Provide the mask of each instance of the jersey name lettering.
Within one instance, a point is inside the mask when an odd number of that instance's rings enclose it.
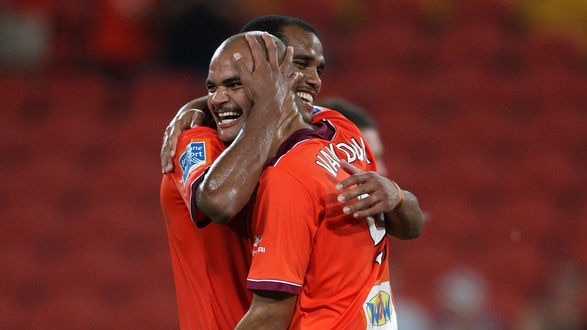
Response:
[[[356,161],[366,161],[368,164],[372,162],[367,158],[365,146],[363,139],[360,136],[358,142],[353,136],[350,141],[340,142],[335,145],[331,143],[320,150],[316,157],[315,163],[325,169],[336,178],[338,170],[340,167],[340,160],[345,159],[350,164]]]

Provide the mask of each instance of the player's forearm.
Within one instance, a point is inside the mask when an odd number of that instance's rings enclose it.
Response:
[[[406,240],[413,239],[419,237],[423,229],[425,219],[416,196],[409,192],[404,190],[405,202],[399,207],[391,211],[385,213],[386,226],[389,234],[395,237]]]
[[[196,198],[197,207],[213,221],[222,224],[226,223],[240,212],[250,199],[255,189],[264,166],[272,151],[272,142],[277,126],[272,121],[264,122],[265,118],[257,114],[254,107],[243,129],[232,143],[213,164],[197,189]],[[259,106],[274,107],[275,103],[257,104],[257,110]]]
[[[180,111],[186,109],[195,109],[193,108],[200,109],[207,109],[207,96],[204,96],[197,98],[190,101],[183,106],[180,110]]]
[[[238,330],[277,330],[288,329],[292,319],[297,296],[276,292],[264,292],[260,293],[256,292],[253,297],[252,303],[248,311],[243,317],[235,329]]]
[[[168,126],[174,126],[179,129],[180,132],[190,128],[191,116],[184,116],[188,112],[193,111],[193,109],[197,109],[205,111],[208,111],[207,102],[207,96],[203,96],[198,98],[190,100],[180,108]]]
[[[291,320],[281,318],[274,314],[270,313],[253,313],[252,314],[250,310],[243,318],[236,327],[235,330],[281,330],[288,329]]]

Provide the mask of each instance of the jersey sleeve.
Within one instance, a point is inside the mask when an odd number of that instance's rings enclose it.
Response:
[[[309,262],[312,250],[313,240],[317,230],[316,215],[316,202],[310,195],[305,186],[287,173],[271,168],[267,168],[262,179],[258,190],[256,206],[252,223],[253,244],[252,251],[253,257],[252,264],[247,281],[247,288],[251,290],[263,290],[287,292],[293,294],[299,294]]]
[[[192,220],[200,227],[202,227],[209,223],[206,216],[196,208],[192,194],[193,189],[201,182],[204,173],[225,148],[224,144],[218,139],[216,130],[206,127],[196,127],[182,133],[179,138],[176,155],[174,158],[174,169],[173,178],[181,194],[184,201],[189,208]]]

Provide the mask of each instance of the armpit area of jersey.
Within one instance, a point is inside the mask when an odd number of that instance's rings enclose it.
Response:
[[[195,225],[199,228],[203,228],[207,226],[207,225],[211,223],[211,219],[205,214],[197,208],[196,199],[197,188],[203,180],[204,176],[207,172],[207,168],[198,178],[191,183],[190,190],[190,216]]]

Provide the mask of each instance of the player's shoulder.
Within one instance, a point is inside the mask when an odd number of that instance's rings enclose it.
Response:
[[[174,163],[181,173],[183,182],[186,182],[189,175],[196,170],[203,169],[213,162],[225,148],[224,143],[218,138],[216,130],[211,128],[202,126],[189,129],[180,134],[177,146],[177,151],[174,159]]]
[[[337,121],[350,122],[346,117],[339,112],[325,107],[319,106],[314,106],[313,112],[312,113],[313,117],[312,118],[312,122],[317,122],[321,120],[333,120]]]
[[[337,131],[343,131],[347,133],[354,134],[360,134],[360,130],[358,128],[353,122],[343,115],[338,111],[323,107],[319,106],[315,106],[313,111],[313,115],[312,122],[316,123],[320,121],[327,121],[331,123]]]
[[[203,126],[199,126],[187,130],[182,132],[178,139],[177,150],[177,154],[181,154],[183,152],[187,150],[193,149],[194,147],[202,149],[218,149],[223,150],[225,147],[224,143],[218,138],[217,131],[212,128]]]
[[[219,140],[217,136],[217,131],[212,128],[204,126],[200,126],[191,128],[182,132],[179,136],[179,143],[186,141],[200,138],[205,139],[212,139]]]

